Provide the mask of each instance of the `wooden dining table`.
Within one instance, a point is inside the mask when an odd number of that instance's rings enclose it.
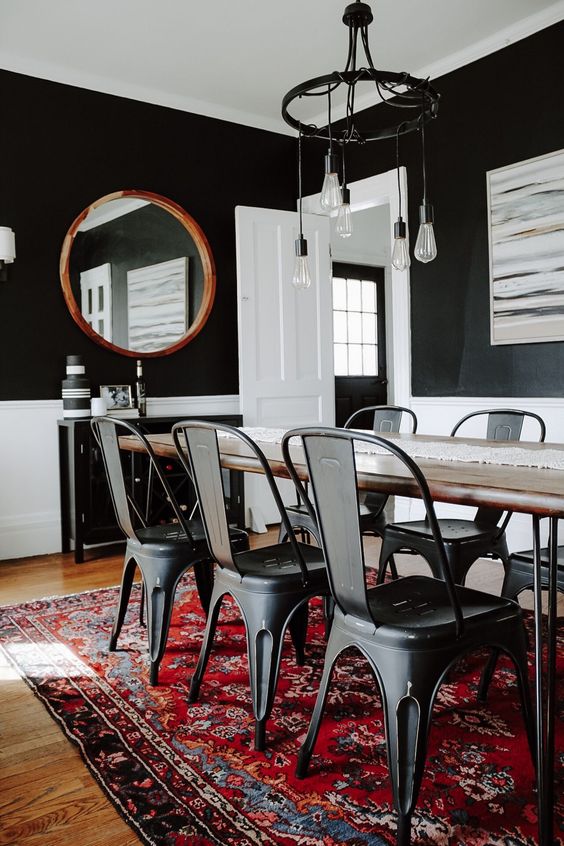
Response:
[[[558,520],[564,518],[564,470],[532,466],[516,466],[510,463],[485,463],[481,460],[469,461],[414,457],[424,474],[434,501],[479,507],[491,507],[531,515],[534,573],[535,663],[535,686],[539,846],[553,846],[553,827],[556,687],[557,569]],[[360,489],[410,497],[419,497],[419,490],[403,464],[391,454],[357,453],[356,458],[358,485]],[[472,447],[475,452],[518,448],[537,455],[540,463],[554,451],[563,453],[564,445],[532,442],[504,442],[467,438],[455,438],[458,445]],[[226,469],[262,473],[259,462],[250,454],[242,441],[222,436],[219,441],[222,464]],[[546,630],[543,624],[542,607],[540,521],[543,517],[549,520],[549,580]],[[452,438],[423,435],[386,434],[387,438],[401,446],[420,447],[423,452],[429,447],[454,444]],[[276,476],[288,478],[289,474],[282,458],[280,444],[256,438]],[[176,451],[170,434],[148,435],[148,440],[157,455],[174,458]],[[291,446],[291,452],[301,477],[308,478],[301,446]],[[134,451],[141,450],[142,446],[134,436],[120,437],[120,447]],[[543,661],[543,646],[547,656]]]

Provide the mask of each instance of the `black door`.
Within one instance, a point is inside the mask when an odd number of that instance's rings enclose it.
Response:
[[[387,403],[387,388],[385,334],[384,269],[379,267],[333,263],[333,298],[336,425],[341,427],[353,412],[365,406],[374,405],[383,405]],[[359,420],[359,427],[370,428],[370,418],[367,414],[367,421]]]

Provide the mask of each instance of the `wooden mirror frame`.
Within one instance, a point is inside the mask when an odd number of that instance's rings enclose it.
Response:
[[[132,189],[114,192],[106,195],[95,201],[80,213],[69,228],[62,245],[59,268],[62,288],[66,304],[75,322],[89,338],[101,346],[123,355],[136,358],[149,358],[172,354],[190,342],[201,330],[206,322],[214,302],[216,286],[216,275],[214,259],[207,239],[199,225],[183,208],[171,200],[162,196],[151,192]],[[72,291],[70,275],[70,258],[72,247],[80,225],[91,211],[112,200],[120,199],[127,197],[133,197],[146,200],[160,207],[175,217],[189,233],[195,244],[202,263],[204,284],[201,304],[197,314],[183,337],[175,343],[161,350],[145,352],[126,349],[108,341],[92,329],[83,316]]]

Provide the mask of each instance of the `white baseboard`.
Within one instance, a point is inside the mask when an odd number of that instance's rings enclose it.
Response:
[[[57,552],[61,550],[58,445],[57,420],[62,418],[62,400],[0,401],[0,466],[3,470],[0,494],[0,560]],[[212,414],[239,414],[239,395],[213,395],[180,397],[148,398],[148,411],[150,415],[184,415],[188,417]]]

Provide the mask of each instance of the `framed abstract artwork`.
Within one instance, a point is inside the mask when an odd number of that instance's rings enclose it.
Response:
[[[489,238],[491,341],[492,345],[546,342],[564,340],[564,149],[555,152],[487,172],[488,226]]]
[[[186,334],[188,323],[188,257],[174,259],[127,271],[128,325],[128,345],[130,349],[140,352],[152,352],[175,344]]]

